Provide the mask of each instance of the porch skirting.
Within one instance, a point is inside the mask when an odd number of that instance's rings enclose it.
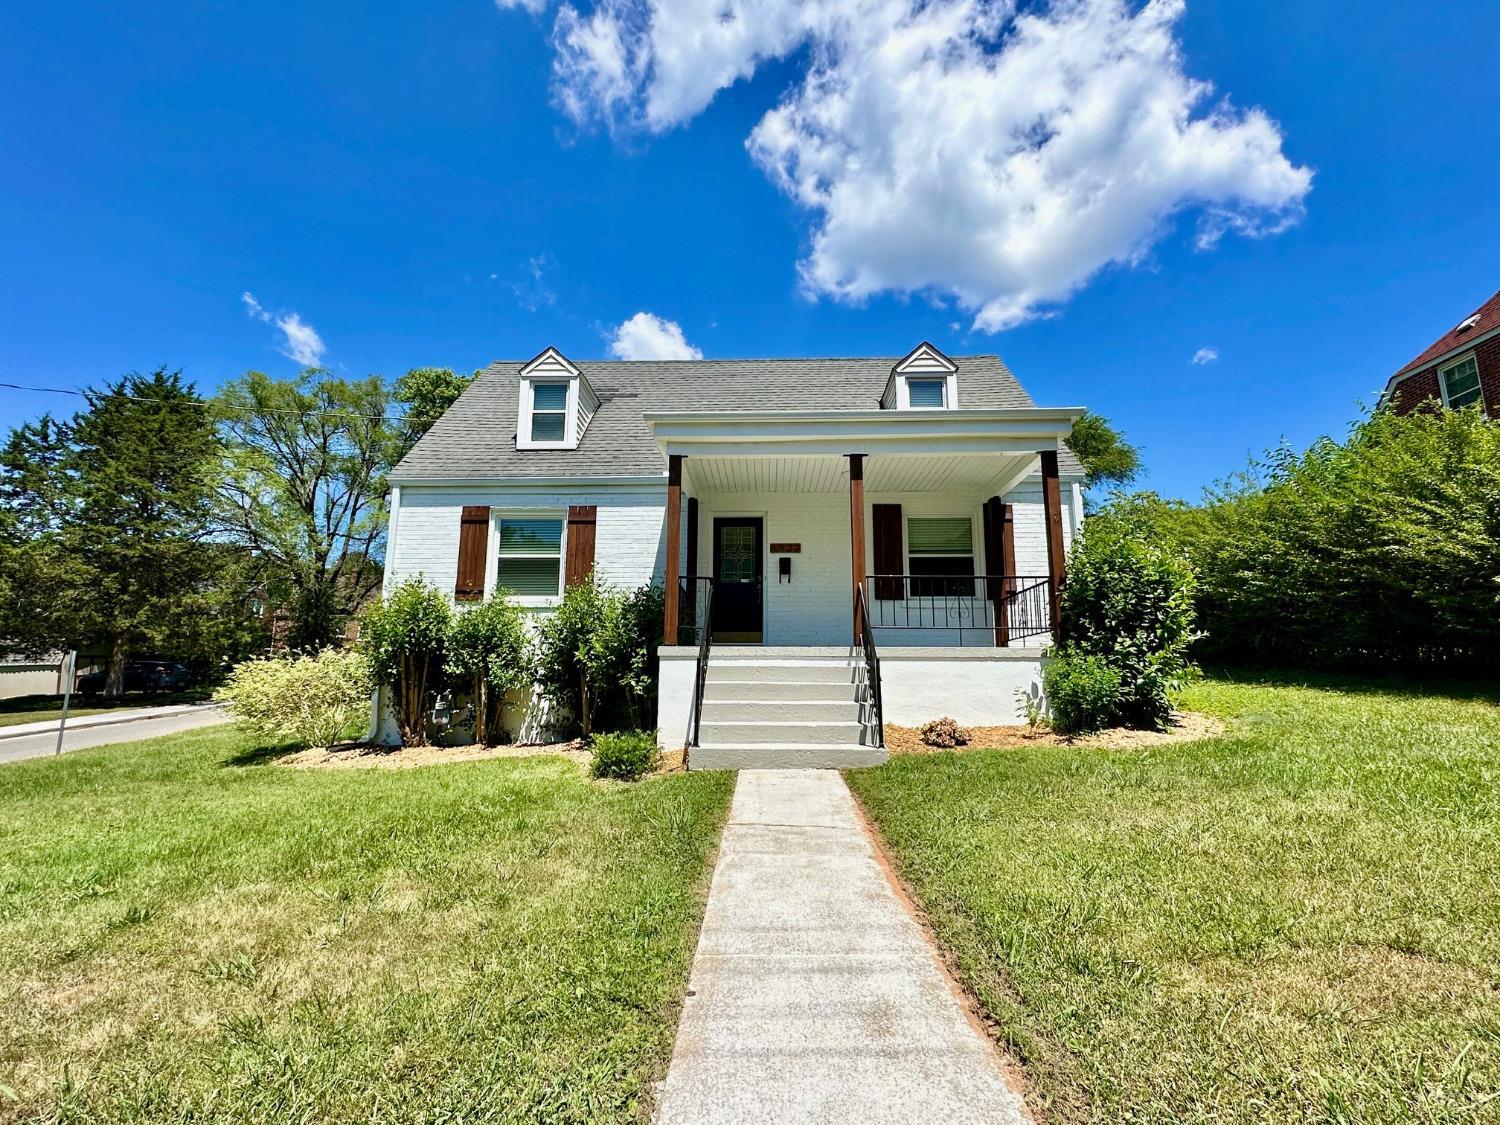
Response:
[[[1041,672],[1045,659],[1043,647],[982,648],[893,646],[880,649],[882,700],[886,724],[914,727],[945,715],[966,726],[1016,725],[1025,722],[1024,698],[1041,699]],[[684,745],[692,706],[698,648],[694,646],[662,646],[659,650],[658,740],[664,749],[679,749]],[[738,665],[763,663],[794,667],[800,661],[812,666],[863,658],[848,646],[744,646],[719,644],[712,647],[710,659],[731,660]]]

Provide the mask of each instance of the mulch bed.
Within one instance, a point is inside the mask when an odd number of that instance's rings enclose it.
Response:
[[[1093,735],[1070,739],[1044,727],[1010,726],[968,727],[969,743],[952,751],[957,753],[986,749],[1008,749],[1048,746],[1091,747],[1114,749],[1148,748],[1210,737],[1223,732],[1224,724],[1221,720],[1196,712],[1173,712],[1171,727],[1165,731],[1112,728]],[[886,746],[891,754],[926,754],[946,752],[923,743],[919,730],[887,724],[885,728]]]
[[[586,769],[591,762],[591,753],[580,739],[553,744],[484,746],[477,744],[457,746],[395,747],[355,743],[342,744],[329,749],[311,748],[279,758],[279,764],[305,769],[348,768],[400,769],[457,762],[550,755],[564,758]],[[683,751],[663,752],[657,773],[681,772],[683,768]]]
[[[364,768],[399,769],[455,762],[551,755],[563,757],[586,766],[591,756],[580,740],[555,744],[487,746],[476,744],[457,746],[393,747],[358,743],[338,745],[330,749],[310,748],[279,759],[280,764],[301,768]]]

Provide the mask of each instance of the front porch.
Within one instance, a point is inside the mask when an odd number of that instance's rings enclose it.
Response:
[[[1020,696],[1038,693],[1042,651],[1053,639],[1068,546],[1081,518],[1078,481],[1060,478],[1058,450],[1076,412],[1028,410],[880,416],[862,420],[781,412],[762,418],[679,413],[646,416],[669,461],[665,557],[665,621],[659,723],[663,745],[711,746],[725,732],[743,737],[724,745],[768,746],[785,733],[806,750],[825,734],[845,749],[843,755],[808,755],[824,765],[854,764],[860,747],[883,754],[881,719],[911,726],[947,714],[966,724],[997,725],[1022,719]],[[847,676],[839,704],[856,706],[859,732],[796,726],[798,718],[768,718],[762,728],[707,726],[701,714],[712,669],[753,667],[757,659],[776,670],[768,682],[796,693],[798,667],[839,666]],[[781,715],[774,697],[756,714]]]

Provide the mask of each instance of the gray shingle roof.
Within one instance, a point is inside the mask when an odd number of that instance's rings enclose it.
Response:
[[[665,472],[665,462],[642,417],[652,410],[877,409],[890,372],[901,357],[860,358],[655,361],[574,361],[603,401],[575,450],[516,450],[519,372],[528,360],[497,361],[489,366],[395,468],[393,478],[403,480],[645,475]],[[1036,405],[997,355],[951,357],[958,366],[959,402],[964,408],[1022,408]],[[1063,450],[1059,459],[1063,475],[1079,475],[1083,470],[1071,452]]]

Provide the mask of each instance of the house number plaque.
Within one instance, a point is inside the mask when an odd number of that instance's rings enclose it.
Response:
[[[777,554],[796,554],[800,553],[801,547],[800,543],[782,543],[772,542],[769,547],[770,553]]]

